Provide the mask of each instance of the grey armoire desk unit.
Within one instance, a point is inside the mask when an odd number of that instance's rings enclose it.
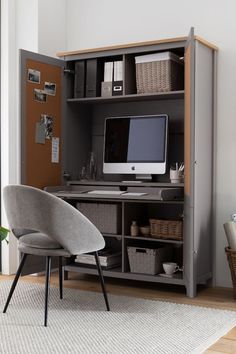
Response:
[[[185,161],[185,183],[178,186],[184,190],[184,200],[164,201],[155,200],[155,197],[125,198],[121,196],[97,198],[89,196],[91,202],[118,203],[121,208],[122,227],[120,235],[104,234],[105,238],[118,244],[122,251],[122,265],[120,269],[104,270],[104,276],[185,285],[188,296],[195,296],[197,284],[206,283],[212,276],[212,210],[213,188],[213,142],[215,106],[216,62],[217,48],[204,40],[195,36],[192,29],[188,37],[170,39],[73,52],[67,52],[59,54],[64,60],[55,59],[21,50],[21,60],[22,84],[21,88],[22,142],[22,183],[39,187],[63,185],[67,187],[53,189],[56,193],[65,188],[68,193],[59,197],[64,197],[73,203],[79,200],[88,201],[88,197],[78,192],[84,188],[96,189],[101,188],[131,188],[132,184],[126,185],[120,181],[135,178],[118,175],[105,175],[101,182],[78,182],[79,175],[88,158],[90,151],[95,151],[98,169],[100,175],[102,170],[103,137],[104,133],[104,118],[112,116],[155,114],[167,113],[169,117],[169,162]],[[160,217],[176,216],[183,213],[184,217],[183,241],[168,241],[180,252],[183,266],[183,274],[172,278],[129,273],[126,246],[133,242],[129,233],[130,221],[140,213],[145,214],[147,219],[156,215]],[[184,90],[150,94],[137,94],[135,82],[135,56],[158,52],[170,51],[185,58],[185,85]],[[124,69],[123,84],[123,92],[122,96],[102,97],[99,91],[96,97],[74,98],[74,71],[76,62],[86,62],[91,59],[95,59],[99,73],[98,91],[100,86],[104,61],[122,60]],[[42,114],[52,115],[54,122],[53,136],[59,137],[59,163],[51,163],[51,139],[45,139],[45,144],[35,144],[35,126]],[[43,82],[56,83],[56,95],[47,97],[46,102],[35,102],[34,89],[43,89]],[[149,188],[172,187],[167,170],[166,175],[155,177],[155,182],[145,183],[139,186],[134,184],[133,188],[148,189],[148,195],[152,195]],[[65,270],[95,274],[94,269],[88,267],[80,268],[75,264],[67,264]],[[28,69],[41,71],[40,82],[29,82]],[[149,242],[158,244],[158,240],[139,237],[139,241],[148,247]],[[40,264],[28,265],[27,273],[37,272],[40,268]],[[68,174],[71,181],[67,186],[67,180],[62,177]]]

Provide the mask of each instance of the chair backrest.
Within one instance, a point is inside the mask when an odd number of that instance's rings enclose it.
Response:
[[[55,196],[36,188],[23,185],[9,185],[3,188],[3,198],[9,225],[16,237],[18,233],[13,230],[25,229],[34,230],[44,233],[59,243],[73,255],[96,251],[105,247],[104,239],[99,231],[87,218],[71,205]]]

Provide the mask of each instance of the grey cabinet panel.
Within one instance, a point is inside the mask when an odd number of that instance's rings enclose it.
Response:
[[[195,87],[195,147],[194,145],[195,157],[194,186],[194,249],[197,253],[197,274],[200,278],[204,274],[212,271],[212,255],[213,251],[212,232],[212,208],[213,174],[213,91],[213,51],[200,43],[196,42],[195,58],[196,62]]]
[[[194,201],[194,151],[195,129],[194,125],[195,117],[194,105],[195,97],[195,47],[194,32],[192,28],[185,46],[185,116],[184,121],[185,130],[184,134],[185,152],[185,186],[184,191],[185,195],[184,210],[184,275],[189,296],[194,296],[196,291],[195,261],[194,260],[194,225],[193,211]]]
[[[185,162],[185,195],[188,199],[191,207],[193,207],[194,193],[194,162],[195,134],[195,109],[194,111],[195,103],[195,48],[194,31],[192,27],[186,42],[185,51],[185,115],[184,119],[185,123]]]
[[[183,261],[184,273],[184,279],[186,286],[188,296],[193,297],[196,295],[196,288],[197,284],[196,279],[196,255],[194,251],[194,209],[190,205],[190,201],[185,198],[184,213],[184,238],[183,255],[184,263]]]

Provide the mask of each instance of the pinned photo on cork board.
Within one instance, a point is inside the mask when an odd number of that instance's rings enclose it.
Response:
[[[51,82],[45,82],[44,85],[44,92],[48,95],[55,96],[56,94],[56,84]]]
[[[47,95],[45,91],[44,90],[34,89],[34,100],[38,102],[43,103],[47,102]]]
[[[27,80],[30,82],[40,84],[40,78],[41,74],[40,71],[32,69],[29,68],[27,72]]]
[[[53,117],[46,114],[41,114],[40,124],[44,127],[45,137],[47,139],[52,139],[53,135]]]

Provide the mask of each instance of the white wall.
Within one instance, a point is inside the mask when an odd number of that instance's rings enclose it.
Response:
[[[236,32],[236,23],[235,19],[236,7],[236,2],[232,0],[224,2],[220,0],[182,0],[178,1],[168,0],[149,0],[145,1],[129,0],[85,0],[69,0],[67,4],[67,50],[73,50],[119,44],[187,35],[191,26],[195,26],[195,33],[220,47],[218,59],[218,88],[217,92],[218,104],[216,155],[216,219],[216,285],[231,286],[230,276],[224,252],[226,241],[222,225],[228,220],[231,213],[236,211],[236,189],[235,185],[236,167],[235,159],[236,149],[236,95],[235,91],[236,73],[236,48],[235,44]]]
[[[46,55],[56,57],[57,52],[65,50],[66,30],[66,0],[39,0],[39,5],[38,9],[39,13],[38,20],[38,52]]]
[[[19,98],[19,77],[18,73],[19,65],[19,47],[26,48],[30,50],[37,50],[36,24],[37,12],[37,0],[30,1],[24,0],[2,0],[1,3],[1,99],[1,179],[2,187],[10,183],[19,183],[20,169],[20,143]],[[17,249],[16,240],[11,236],[9,246],[4,243],[2,245],[2,272],[8,274],[14,272],[17,265]],[[7,221],[2,202],[2,225],[7,226]]]
[[[66,48],[65,37],[65,0],[1,0],[1,103],[1,178],[2,186],[9,184],[19,183],[20,179],[20,129],[19,100],[20,96],[19,85],[19,48],[54,56],[56,52]],[[17,249],[16,240],[11,236],[9,246],[4,242],[2,245],[2,272],[5,274],[10,274],[15,272],[17,265]],[[2,225],[7,226],[7,221],[2,202]]]

